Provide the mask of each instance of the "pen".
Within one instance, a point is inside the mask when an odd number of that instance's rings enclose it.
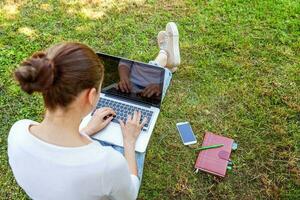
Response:
[[[216,145],[204,146],[202,147],[195,150],[205,150],[214,148],[218,148],[224,146],[224,144],[214,144]]]

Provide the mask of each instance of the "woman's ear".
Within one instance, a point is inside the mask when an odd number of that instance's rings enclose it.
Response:
[[[88,95],[88,102],[94,107],[96,106],[98,99],[98,93],[96,89],[97,88],[93,88],[89,90]]]

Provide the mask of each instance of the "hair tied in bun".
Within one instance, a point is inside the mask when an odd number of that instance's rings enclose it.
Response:
[[[89,47],[83,44],[70,42],[65,43],[61,43],[53,46],[43,51],[35,53],[29,58],[19,65],[21,66],[15,70],[15,76],[23,90],[30,94],[35,91],[41,91],[45,105],[48,110],[54,110],[59,107],[66,108],[74,101],[83,90],[94,88],[100,91],[100,86],[103,81],[104,73],[104,67],[96,53]]]
[[[50,89],[52,85],[54,80],[55,68],[53,61],[47,58],[47,55],[43,52],[38,52],[34,54],[29,58],[30,59],[25,60],[15,72],[15,76],[18,81],[20,84],[22,89],[29,94],[30,94],[36,91],[39,92],[45,92],[49,89]]]

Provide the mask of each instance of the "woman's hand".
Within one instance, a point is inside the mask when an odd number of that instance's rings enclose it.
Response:
[[[159,85],[157,84],[151,84],[149,85],[143,90],[141,94],[143,97],[147,97],[149,98],[153,96],[154,95],[159,96],[161,94],[161,90]]]
[[[140,121],[141,117],[141,113],[140,111],[138,112],[134,111],[133,117],[130,115],[129,114],[126,123],[125,125],[124,122],[120,120],[119,119],[119,123],[120,123],[123,136],[124,146],[128,145],[133,146],[134,146],[137,139],[141,131],[142,127],[146,124],[147,120],[147,118],[144,118],[141,124]]]
[[[117,90],[121,90],[123,92],[130,93],[132,88],[131,84],[128,78],[124,78],[120,80],[116,87]]]
[[[117,85],[116,89],[119,90],[121,90],[123,92],[130,93],[132,88],[129,78],[130,74],[130,68],[131,66],[127,63],[128,64],[120,62],[122,64],[119,64],[118,68],[120,79],[120,80]]]
[[[98,132],[107,126],[111,121],[116,114],[114,110],[110,108],[106,107],[102,107],[104,108],[100,108],[95,111],[91,119],[87,125],[82,131],[83,132],[90,136]]]

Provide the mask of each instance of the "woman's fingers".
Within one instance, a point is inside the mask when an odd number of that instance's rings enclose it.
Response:
[[[128,114],[126,123],[127,123],[132,120],[132,116],[129,114]]]
[[[102,107],[100,108],[99,108],[95,111],[98,112],[102,112],[108,110],[114,110],[112,108],[108,107]]]
[[[125,82],[126,89],[128,93],[131,91],[131,87],[129,82]]]
[[[103,119],[105,117],[111,115],[116,115],[116,113],[113,109],[109,108],[107,108],[100,110],[100,109],[96,111],[96,113],[95,114],[101,118]]]
[[[151,90],[147,95],[148,99],[149,98],[154,94],[154,90]]]
[[[121,127],[122,132],[123,131],[125,127],[125,125],[123,121],[119,119],[120,120],[118,120]]]
[[[151,90],[151,88],[149,87],[147,88],[145,88],[143,92],[142,93],[142,94],[144,97],[148,95],[148,94]]]
[[[128,93],[128,88],[126,82],[124,82],[123,81],[122,86],[124,90],[124,91]]]
[[[95,113],[96,112],[97,113],[102,112],[110,108],[107,107],[104,107],[96,109]]]
[[[123,92],[130,93],[131,89],[131,85],[129,81],[127,80],[120,80],[119,83],[118,83],[116,88],[119,90],[121,90]]]
[[[127,91],[126,90],[122,81],[121,83],[120,81],[119,86],[120,90],[123,92]]]
[[[125,92],[130,93],[131,89],[131,86],[129,82],[127,81],[122,81],[122,86]]]
[[[137,113],[136,123],[139,124],[141,117],[141,112],[139,110]]]
[[[134,111],[133,115],[132,120],[134,123],[139,124],[141,116],[141,112],[139,111]]]
[[[140,126],[141,126],[141,129],[147,122],[148,120],[145,116],[144,118]]]
[[[149,88],[147,88],[144,92],[144,94],[143,92],[144,97],[149,97],[149,93],[150,95],[152,91],[153,91],[151,87]]]
[[[160,92],[159,91],[156,87],[152,86],[145,88],[143,92],[143,96],[145,97],[149,97],[148,98],[155,94],[156,93]]]
[[[141,119],[141,112],[139,111],[134,111],[133,115],[131,115],[129,114],[127,118],[126,124],[129,122],[133,122],[134,124],[139,125],[139,123]]]
[[[137,111],[134,111],[132,121],[135,122],[137,121]]]
[[[114,110],[110,108],[111,109],[104,110],[103,112],[99,113],[99,116],[106,117],[104,116],[112,115],[116,115],[115,111]]]
[[[103,123],[104,127],[106,126],[112,121],[113,117],[114,116],[111,116],[107,118]]]

